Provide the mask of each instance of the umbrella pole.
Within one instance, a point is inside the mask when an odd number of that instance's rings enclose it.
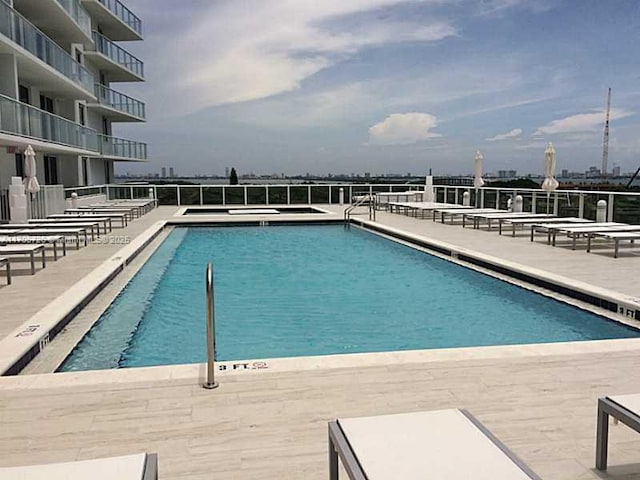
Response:
[[[547,201],[546,210],[546,214],[549,214],[549,210],[550,196],[550,192],[547,192]]]

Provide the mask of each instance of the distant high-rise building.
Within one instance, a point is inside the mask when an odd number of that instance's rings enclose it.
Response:
[[[167,174],[166,176],[166,167],[162,167],[161,170],[161,176],[162,178],[166,178]]]
[[[230,169],[229,167],[225,167],[225,177],[228,178],[229,178],[230,174]]]
[[[619,177],[621,172],[621,170],[620,166],[614,166],[612,172],[612,176],[617,177]]]
[[[364,176],[366,180],[367,179],[370,179],[371,175],[370,172],[365,172]]]
[[[561,173],[561,178],[567,178],[569,177],[569,173],[567,169],[563,169]]]
[[[171,167],[169,169],[169,174],[170,178],[175,178],[175,174],[174,169],[175,168]]]
[[[586,179],[587,178],[596,178],[601,176],[601,170],[599,169],[595,166],[591,166],[587,172],[585,172]]]
[[[497,174],[498,178],[506,179],[507,178],[516,178],[517,176],[517,171],[515,170],[498,170]]]

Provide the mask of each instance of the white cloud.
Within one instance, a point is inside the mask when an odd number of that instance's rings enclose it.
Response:
[[[538,128],[533,135],[536,136],[596,131],[604,128],[605,116],[605,111],[596,111],[589,113],[583,113],[574,115],[553,121],[544,126]],[[633,115],[633,112],[629,112],[621,109],[611,109],[611,120],[621,119]]]
[[[495,135],[494,137],[488,138],[487,137],[486,141],[498,141],[518,137],[522,134],[523,130],[520,128],[516,128],[506,133]]]
[[[429,130],[437,126],[437,118],[433,115],[426,113],[414,113],[395,114],[391,114],[383,121],[376,124],[369,128],[369,143],[383,145],[396,145],[409,144],[442,136]]]
[[[455,28],[445,22],[417,23],[411,20],[396,22],[369,19],[340,30],[335,25],[335,21],[350,15],[406,3],[410,0],[296,0],[248,0],[240,2],[205,2],[191,25],[177,34],[172,42],[164,46],[155,63],[171,66],[163,68],[163,81],[171,86],[172,96],[167,95],[164,104],[166,109],[174,109],[186,112],[219,105],[263,99],[300,88],[303,81],[323,70],[345,60],[365,48],[394,43],[411,42],[434,42],[456,34]],[[421,0],[427,4],[442,0]]]

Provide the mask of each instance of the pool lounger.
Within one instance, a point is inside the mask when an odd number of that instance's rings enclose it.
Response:
[[[591,242],[594,237],[599,237],[608,240],[614,240],[614,258],[618,258],[619,250],[619,245],[621,241],[629,241],[632,243],[637,240],[640,240],[640,227],[635,231],[625,231],[615,230],[604,232],[594,232],[587,234],[587,252],[591,252]]]
[[[566,227],[558,229],[552,229],[552,245],[556,246],[557,233],[566,233],[568,238],[572,239],[572,250],[576,250],[576,245],[578,237],[587,237],[591,234],[613,232],[631,232],[640,231],[640,226],[621,224],[616,224],[611,221],[612,225],[599,224],[597,223],[590,225],[580,225],[572,227]]]
[[[556,224],[564,223],[577,225],[582,224],[586,225],[593,224],[593,221],[575,217],[552,217],[544,220],[545,224],[557,223]],[[515,218],[511,219],[505,219],[500,223],[507,223],[512,225],[512,236],[515,237],[516,233],[516,229],[518,225],[523,226],[540,224],[540,219],[534,218]],[[502,230],[500,227],[499,233],[502,234]]]
[[[96,206],[77,207],[81,210],[88,210],[94,213],[106,212],[109,213],[124,213],[128,215],[130,220],[133,220],[140,217],[140,210],[136,207],[120,206],[101,206]]]
[[[110,201],[97,203],[91,205],[122,206],[130,206],[140,208],[142,214],[145,214],[157,207],[157,199],[142,199],[140,200],[112,200]]]
[[[547,223],[545,222],[535,223],[536,224],[531,225],[530,237],[530,241],[534,242],[534,237],[536,233],[542,232],[547,234],[547,244],[551,244],[552,235],[555,230],[563,228],[568,228],[575,227],[579,225],[574,222],[551,222]],[[612,222],[610,223],[597,223],[597,225],[601,226],[620,225],[617,223]],[[595,225],[597,222],[591,222],[585,221],[584,227]]]
[[[132,210],[127,208],[98,208],[84,207],[80,207],[76,209],[66,209],[64,213],[83,214],[92,214],[100,216],[106,216],[103,214],[122,214],[126,216],[128,221],[132,221],[134,218],[134,214]]]
[[[473,220],[473,229],[479,229],[481,221],[485,220],[487,223],[488,230],[492,230],[492,223],[495,219],[499,224],[499,231],[501,232],[503,221],[511,219],[528,218],[536,218],[540,221],[549,218],[553,218],[556,216],[549,214],[537,214],[529,212],[505,212],[501,213],[471,213],[463,215],[463,227],[465,227],[466,220],[467,218]]]
[[[403,201],[408,202],[412,200],[422,200],[424,192],[419,190],[413,190],[415,191],[393,192],[374,192],[376,199],[376,203],[383,205],[391,201],[401,202]]]
[[[68,218],[79,219],[83,219],[87,218],[92,219],[107,218],[109,221],[109,227],[111,231],[112,225],[113,220],[119,220],[123,229],[128,225],[128,218],[126,214],[122,213],[104,213],[100,214],[89,211],[82,211],[80,212],[71,212],[60,214],[53,214],[46,217],[49,219],[61,219]]]
[[[145,214],[157,207],[157,200],[150,198],[144,198],[142,199],[124,200],[120,200],[116,201],[112,200],[104,203],[119,206],[132,206],[137,207],[141,209],[143,214]]]
[[[139,218],[146,213],[144,205],[138,204],[133,204],[111,203],[97,203],[88,205],[87,208],[110,209],[118,209],[129,210],[133,213],[133,218]],[[86,208],[84,207],[78,207],[81,208]]]
[[[54,224],[63,223],[67,225],[70,224],[97,223],[97,231],[100,235],[100,226],[102,226],[103,233],[107,233],[112,231],[111,224],[111,219],[106,217],[84,218],[77,218],[49,218],[45,219],[29,220],[29,223],[46,225],[49,224]]]
[[[12,281],[11,274],[11,265],[9,259],[2,257],[0,257],[0,268],[5,268],[6,272],[6,279],[7,285],[11,285]]]
[[[349,478],[353,480],[387,480],[429,478],[439,479],[510,480],[541,479],[466,410],[451,409],[443,410],[335,420],[329,423],[329,460],[330,480],[338,480],[338,458],[340,458]]]
[[[36,244],[51,245],[52,249],[53,249],[54,261],[57,261],[58,257],[58,244],[61,244],[63,256],[66,256],[66,244],[65,237],[61,235],[29,235],[29,232],[19,233],[15,236],[2,235],[5,233],[0,230],[0,245],[21,244]]]
[[[13,235],[27,235],[31,236],[38,235],[62,235],[66,237],[70,237],[74,239],[76,244],[76,249],[79,250],[80,246],[80,239],[84,238],[84,246],[89,245],[87,228],[74,228],[66,227],[68,228],[52,227],[50,228],[42,228],[42,227],[31,229],[22,230]]]
[[[16,255],[28,255],[30,259],[30,264],[31,274],[35,275],[35,255],[41,253],[42,253],[42,268],[46,268],[45,246],[41,244],[14,244],[10,245],[0,246],[0,256],[5,256],[10,257]]]
[[[92,240],[95,240],[96,232],[99,236],[99,223],[97,222],[88,221],[83,223],[67,223],[62,221],[51,223],[43,223],[30,221],[30,223],[22,224],[13,224],[16,228],[20,229],[20,234],[26,230],[41,229],[77,228],[86,229],[91,236]],[[0,229],[0,234],[2,233],[2,229]]]
[[[157,454],[150,454],[142,453],[133,455],[60,463],[13,467],[0,467],[0,479],[31,480],[116,480],[158,480],[158,461]]]
[[[467,208],[469,209],[461,208],[447,208],[443,209],[433,209],[433,221],[437,221],[436,220],[439,214],[441,223],[445,223],[446,217],[449,216],[452,222],[457,217],[462,217],[464,223],[464,215],[475,213],[506,213],[506,210],[500,210],[489,208]]]
[[[390,213],[394,213],[394,209],[401,213],[410,216],[417,217],[419,211],[421,215],[421,218],[425,218],[425,213],[433,211],[435,209],[469,209],[473,207],[459,205],[434,202],[389,202],[385,205]]]
[[[596,469],[603,471],[607,469],[609,416],[613,417],[635,431],[640,433],[640,394],[627,394],[629,395],[610,396],[598,399],[597,414],[596,453]]]

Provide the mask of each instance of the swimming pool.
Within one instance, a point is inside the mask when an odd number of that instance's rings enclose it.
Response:
[[[386,351],[538,343],[640,337],[639,331],[357,228],[346,229],[340,225],[306,225],[300,226],[175,228],[62,365],[60,371],[116,368],[201,362],[206,360],[204,270],[207,262],[213,262],[216,300],[217,360],[233,360]]]

